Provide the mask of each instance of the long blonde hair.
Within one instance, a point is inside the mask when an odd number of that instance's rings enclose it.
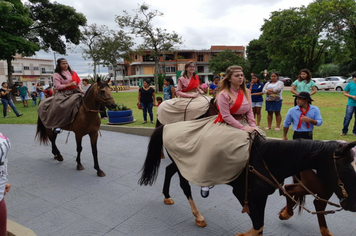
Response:
[[[218,94],[223,91],[227,91],[226,92],[230,97],[230,102],[233,102],[233,98],[235,97],[231,91],[231,82],[228,80],[230,80],[233,73],[237,71],[243,71],[243,68],[240,66],[231,66],[226,69],[225,76],[219,83],[219,90]],[[245,76],[243,82],[240,86],[240,88],[243,92],[247,99],[248,99],[249,103],[251,103],[251,99],[249,94],[246,88],[246,81]]]

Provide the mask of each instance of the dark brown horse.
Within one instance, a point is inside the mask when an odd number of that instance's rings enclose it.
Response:
[[[356,145],[356,142],[343,144],[335,141],[326,142],[311,140],[264,140],[260,137],[256,137],[252,146],[249,164],[249,171],[255,170],[269,180],[273,182],[270,172],[280,184],[285,178],[297,174],[302,171],[310,169],[316,169],[318,173],[319,178],[324,185],[327,184],[332,192],[336,194],[340,201],[342,208],[349,211],[356,212],[356,174],[354,158],[354,152],[350,149]],[[275,187],[267,183],[258,176],[251,173],[248,176],[248,185],[247,200],[249,208],[249,215],[252,221],[253,227],[249,232],[236,234],[238,236],[259,236],[263,234],[265,208],[268,196],[275,191]],[[139,185],[152,185],[157,177],[161,159],[161,150],[163,143],[162,137],[164,125],[155,130],[151,137],[145,162],[142,171],[142,175],[139,181]],[[197,225],[203,227],[206,225],[204,217],[201,215],[194,202],[191,193],[191,189],[187,180],[178,172],[180,179],[180,185],[190,204]],[[242,205],[245,205],[246,173],[246,169],[236,179],[228,184],[233,187],[233,193]],[[341,188],[341,184],[345,187],[345,191]]]
[[[60,128],[74,132],[77,146],[77,170],[83,170],[84,168],[81,162],[80,156],[82,149],[82,137],[88,134],[90,139],[94,161],[94,167],[97,171],[97,175],[101,177],[105,177],[105,173],[100,169],[98,161],[97,150],[97,143],[98,133],[101,122],[98,115],[100,103],[111,109],[116,107],[115,101],[111,95],[111,90],[107,82],[102,81],[98,78],[96,83],[91,86],[84,97],[77,114],[72,123]],[[40,119],[38,118],[36,138],[38,138],[41,144],[48,144],[49,140],[52,145],[52,152],[55,160],[63,161],[63,158],[55,143],[57,135],[50,128],[46,128]]]

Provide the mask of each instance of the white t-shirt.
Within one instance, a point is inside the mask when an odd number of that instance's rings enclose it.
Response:
[[[1,132],[0,135],[0,201],[3,199],[4,195],[5,188],[7,181],[8,183],[7,174],[7,154],[11,147],[10,140],[5,137]]]

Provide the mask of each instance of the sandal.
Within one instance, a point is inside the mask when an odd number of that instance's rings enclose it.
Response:
[[[276,128],[273,130],[278,131],[280,130],[280,128]]]
[[[266,127],[265,130],[270,130],[271,128],[270,127]]]
[[[145,121],[141,124],[146,124],[148,122],[146,121]]]

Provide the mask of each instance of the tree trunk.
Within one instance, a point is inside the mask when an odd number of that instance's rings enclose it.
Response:
[[[117,83],[116,74],[116,70],[113,64],[114,72],[114,80],[115,92],[118,93]]]
[[[7,88],[9,88],[13,89],[10,94],[11,95],[11,99],[15,102],[16,100],[16,96],[13,91],[14,91],[13,87],[12,74],[12,58],[7,58],[7,65],[8,77],[7,84],[8,84]]]
[[[92,76],[94,76],[94,80],[96,80],[96,73],[97,75],[96,70],[97,63],[94,61],[94,70],[93,71],[94,75]]]
[[[155,81],[155,91],[158,92],[159,90],[158,76],[159,74],[159,56],[154,56],[155,64],[154,83]]]

